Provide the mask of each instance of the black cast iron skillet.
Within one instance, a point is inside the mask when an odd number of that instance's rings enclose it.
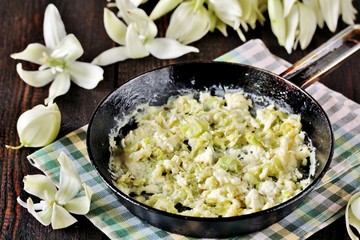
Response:
[[[124,205],[134,214],[143,220],[155,226],[168,231],[188,236],[199,237],[226,237],[240,235],[260,230],[278,221],[293,211],[304,197],[314,188],[326,171],[331,161],[333,153],[333,138],[331,126],[328,117],[320,105],[306,92],[301,88],[287,80],[291,78],[296,81],[298,85],[305,86],[319,78],[360,47],[359,40],[359,25],[350,27],[336,36],[279,76],[267,71],[241,64],[217,62],[197,62],[177,64],[156,69],[137,76],[118,88],[105,98],[94,112],[89,124],[87,136],[87,149],[91,160],[99,175],[117,196],[120,202]],[[303,127],[316,148],[317,163],[316,172],[311,184],[299,194],[281,204],[266,210],[242,216],[222,218],[209,218],[189,217],[177,215],[158,210],[140,203],[118,190],[113,183],[109,171],[109,134],[115,127],[117,122],[114,118],[120,118],[131,113],[139,104],[148,103],[155,105],[163,105],[172,96],[184,93],[184,89],[200,90],[214,90],[214,86],[222,88],[240,89],[249,95],[254,102],[255,107],[263,107],[273,101],[276,106],[301,115]]]

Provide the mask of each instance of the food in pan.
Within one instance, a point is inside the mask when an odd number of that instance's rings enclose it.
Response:
[[[116,186],[126,194],[147,205],[168,212],[187,216],[208,217],[229,217],[252,213],[272,207],[285,201],[300,192],[310,183],[315,167],[315,150],[302,128],[300,115],[287,113],[273,105],[252,112],[252,102],[243,92],[227,92],[222,96],[214,96],[209,92],[204,91],[197,94],[189,94],[170,98],[166,104],[161,106],[145,105],[136,110],[128,120],[119,123],[119,128],[110,137],[111,158],[109,167]],[[125,130],[119,135],[119,129]],[[126,131],[124,125],[131,129]]]

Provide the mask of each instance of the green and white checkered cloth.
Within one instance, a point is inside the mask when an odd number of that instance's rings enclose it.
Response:
[[[304,200],[298,209],[277,223],[261,231],[237,238],[238,239],[291,239],[306,238],[334,221],[343,215],[348,199],[356,192],[360,190],[360,105],[348,99],[342,95],[329,89],[320,83],[316,83],[306,89],[322,106],[329,116],[333,128],[335,139],[335,147],[334,158],[330,168],[322,180],[317,186]],[[90,186],[94,192],[90,212],[85,216],[99,229],[112,239],[187,239],[186,237],[170,233],[149,225],[133,215],[120,203],[112,192],[102,181],[89,161],[86,149],[86,125],[61,139],[31,154],[28,158],[31,163],[55,181],[59,178],[59,166],[56,160],[62,150],[73,160],[83,182]],[[272,55],[259,39],[250,41],[215,60],[219,61],[239,62],[260,67],[278,73],[286,69],[290,64]]]

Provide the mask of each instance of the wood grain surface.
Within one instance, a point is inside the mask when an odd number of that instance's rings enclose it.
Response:
[[[15,201],[18,196],[27,197],[26,193],[22,190],[23,185],[22,181],[25,175],[39,172],[27,162],[26,157],[37,149],[25,148],[17,151],[6,149],[4,144],[19,145],[16,129],[16,122],[21,113],[44,101],[48,94],[49,85],[41,88],[34,88],[24,83],[17,74],[16,69],[17,62],[9,57],[11,53],[22,51],[30,43],[43,43],[42,23],[46,6],[50,3],[54,3],[58,8],[66,27],[67,32],[75,34],[81,43],[85,51],[80,60],[88,63],[101,52],[115,45],[105,32],[103,24],[103,10],[107,3],[107,0],[65,0],[47,1],[1,0],[0,7],[0,112],[0,239],[104,239],[108,238],[83,216],[77,217],[78,223],[68,228],[61,230],[53,230],[49,227],[44,227]],[[212,33],[192,45],[200,49],[200,53],[189,54],[174,60],[158,60],[151,56],[143,59],[129,60],[105,67],[104,79],[95,90],[85,90],[73,84],[67,94],[56,99],[62,114],[62,122],[59,137],[87,124],[93,111],[102,98],[115,88],[128,80],[132,77],[145,71],[172,63],[196,60],[211,60],[225,53],[242,44],[236,33],[229,29],[229,35],[226,39],[218,32]],[[342,66],[322,80],[325,85],[360,103],[360,52],[358,52]],[[323,43],[333,35],[328,29],[318,29],[310,46],[304,51],[298,50],[289,55],[284,49],[278,46],[277,42],[270,29],[268,19],[266,24],[246,33],[247,39],[259,38],[263,40],[271,52],[293,63],[300,59],[313,49]],[[349,239],[346,232],[344,219],[343,217],[314,235],[309,239]],[[159,27],[159,36],[163,36],[170,17],[166,16],[156,22]],[[23,63],[25,69],[36,69],[36,65]],[[354,0],[355,7],[360,11],[360,1]],[[146,9],[151,9],[155,1],[146,4]],[[338,30],[345,28],[345,24],[339,21]],[[356,22],[360,23],[360,18],[358,13]]]

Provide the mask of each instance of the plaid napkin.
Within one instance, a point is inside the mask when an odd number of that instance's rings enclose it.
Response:
[[[347,202],[353,193],[359,191],[360,181],[360,106],[342,95],[329,89],[320,83],[315,83],[306,90],[320,103],[327,113],[331,121],[335,138],[335,147],[334,158],[330,168],[322,180],[312,192],[306,197],[298,209],[277,223],[261,231],[237,238],[244,239],[289,239],[306,238],[334,221],[343,215]],[[94,193],[92,200],[90,212],[86,215],[88,219],[111,239],[188,239],[185,237],[167,232],[152,226],[142,221],[133,215],[122,205],[117,201],[116,197],[100,178],[89,161],[85,143],[87,126],[84,126],[61,139],[31,154],[28,158],[31,163],[55,181],[59,179],[59,166],[56,159],[62,150],[73,160],[82,180],[93,189]],[[276,57],[270,53],[261,40],[252,40],[216,59],[218,61],[239,62],[264,68],[274,72],[279,73],[286,69],[290,64]]]

